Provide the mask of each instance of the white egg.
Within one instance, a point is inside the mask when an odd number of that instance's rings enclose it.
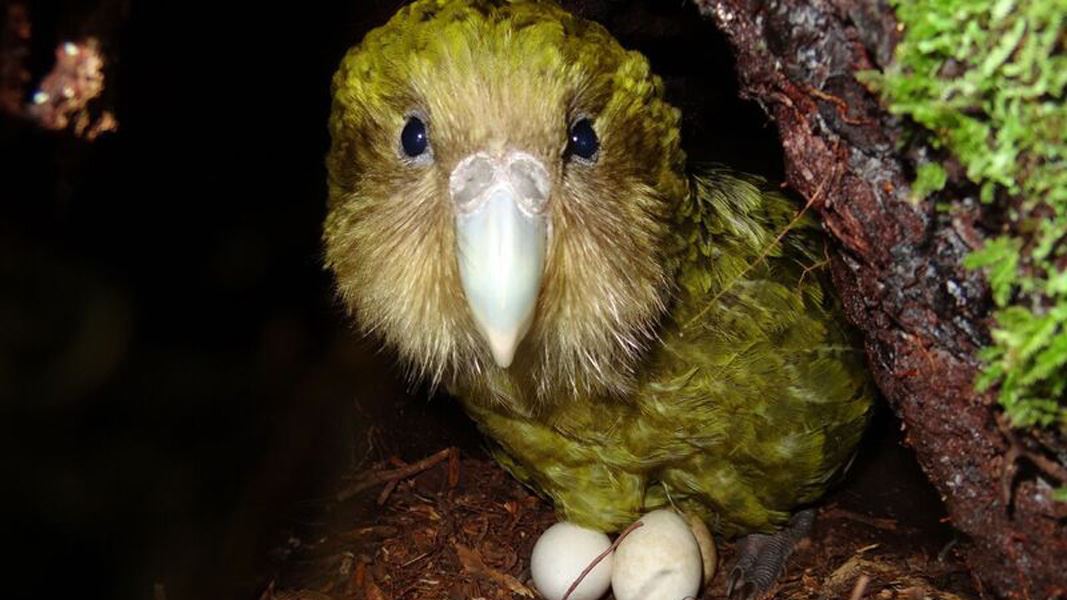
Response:
[[[631,531],[616,547],[612,580],[612,587],[616,600],[682,600],[686,598],[696,598],[701,582],[702,560],[698,543],[685,519],[671,510],[661,509],[646,514],[640,520],[644,525]]]
[[[580,527],[570,522],[560,522],[547,529],[537,541],[532,552],[530,567],[534,585],[546,600],[561,600],[568,589],[586,567],[611,546],[611,541],[604,533]],[[568,600],[597,600],[605,594],[611,584],[613,558],[610,553],[595,566],[570,596]]]

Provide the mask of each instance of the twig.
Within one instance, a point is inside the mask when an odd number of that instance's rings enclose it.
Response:
[[[859,600],[863,596],[870,581],[870,577],[865,574],[861,574],[857,580],[855,585],[850,595],[849,600]]]
[[[1003,414],[997,414],[995,420],[998,428],[1006,439],[1009,445],[1008,450],[1003,458],[1003,463],[1001,478],[1001,494],[1006,510],[1009,510],[1012,502],[1012,481],[1017,471],[1017,463],[1020,458],[1024,458],[1045,475],[1058,481],[1062,484],[1067,484],[1067,468],[1050,459],[1038,452],[1032,450],[1023,445],[1018,436],[1006,419]]]
[[[402,480],[416,475],[433,467],[447,459],[454,452],[454,448],[447,448],[428,457],[404,467],[374,473],[338,493],[336,499],[340,502],[347,500],[364,491],[377,485],[395,480]]]
[[[1067,470],[1059,464],[1036,452],[1023,448],[1023,456],[1048,476],[1057,479],[1060,483],[1067,484]]]
[[[377,499],[377,506],[383,506],[386,502],[399,483],[402,478],[390,479],[383,488]]]
[[[622,532],[610,546],[593,560],[579,575],[566,591],[561,600],[569,600],[570,597],[584,579],[601,561],[615,550],[624,538],[638,528],[645,524],[639,520],[633,523]]]
[[[797,284],[798,290],[803,284],[804,280],[809,273],[830,264],[830,258],[828,252],[828,247],[824,240],[823,247],[823,260],[813,264],[804,267]]]
[[[1001,488],[1000,492],[1001,500],[1005,511],[1010,513],[1013,502],[1013,483],[1018,467],[1017,463],[1020,452],[1020,448],[1017,441],[1009,437],[1010,443],[1009,449],[1002,460],[1002,468],[1000,480]]]
[[[813,87],[809,87],[807,91],[816,97],[834,104],[837,109],[838,115],[846,124],[855,125],[871,125],[873,122],[860,119],[856,119],[849,116],[849,106],[845,100],[839,97],[822,91]]]
[[[876,528],[891,531],[898,531],[898,523],[895,519],[887,518],[872,517],[860,514],[841,508],[838,505],[825,509],[821,514],[821,518],[827,519],[836,518],[841,518],[855,521]]]
[[[458,486],[460,477],[460,466],[461,468],[459,449],[455,447],[452,447],[448,459],[448,478],[447,482],[449,488],[454,488]]]
[[[758,264],[766,259],[770,253],[793,228],[822,195],[828,181],[835,178],[837,174],[836,166],[821,182],[818,187],[805,204],[785,227],[778,233],[774,239],[761,250],[758,256],[754,259],[728,283],[713,296],[706,306],[684,324],[683,329],[687,329],[700,319],[715,305],[722,295],[731,290],[734,285]]]
[[[429,552],[424,552],[400,565],[400,568],[405,568],[419,561],[424,559],[429,556]]]

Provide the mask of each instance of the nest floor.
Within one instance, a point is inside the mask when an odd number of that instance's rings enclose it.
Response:
[[[340,487],[341,491],[321,508],[324,517],[303,536],[291,537],[276,549],[275,575],[265,586],[260,600],[446,600],[539,598],[529,579],[528,558],[539,534],[556,521],[550,505],[515,480],[483,454],[447,448],[410,464],[394,457],[351,474]],[[801,542],[772,597],[786,600],[943,599],[971,598],[979,595],[961,557],[966,545],[944,522],[939,503],[902,447],[861,460],[852,478],[821,505],[812,535]],[[701,596],[705,599],[725,598],[725,575],[733,562],[733,544],[719,539],[719,572]]]

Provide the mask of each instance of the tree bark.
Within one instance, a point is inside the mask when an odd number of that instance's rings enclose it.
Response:
[[[878,386],[907,429],[907,443],[913,447],[922,466],[943,497],[953,524],[971,538],[967,558],[977,578],[1000,596],[1015,598],[1067,597],[1063,558],[1067,553],[1063,505],[1051,500],[1049,486],[1016,467],[1020,451],[1009,430],[1000,424],[993,396],[976,392],[973,384],[979,365],[975,352],[987,342],[990,305],[983,278],[963,268],[960,260],[983,241],[976,223],[981,209],[972,197],[953,200],[951,211],[936,211],[933,199],[916,203],[909,199],[910,161],[901,153],[899,125],[855,77],[858,71],[878,68],[891,60],[898,29],[888,4],[874,0],[694,0],[727,36],[735,52],[742,94],[759,102],[778,126],[786,160],[787,183],[809,200],[837,245],[832,260],[834,278],[851,321],[862,331],[871,369]]]

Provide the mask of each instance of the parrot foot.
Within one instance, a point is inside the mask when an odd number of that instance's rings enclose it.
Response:
[[[764,597],[772,588],[784,570],[787,560],[793,552],[798,542],[811,532],[815,514],[813,508],[797,512],[790,520],[787,526],[775,534],[751,534],[744,537],[738,542],[738,560],[729,575],[727,583],[727,596],[732,600],[755,600]]]

